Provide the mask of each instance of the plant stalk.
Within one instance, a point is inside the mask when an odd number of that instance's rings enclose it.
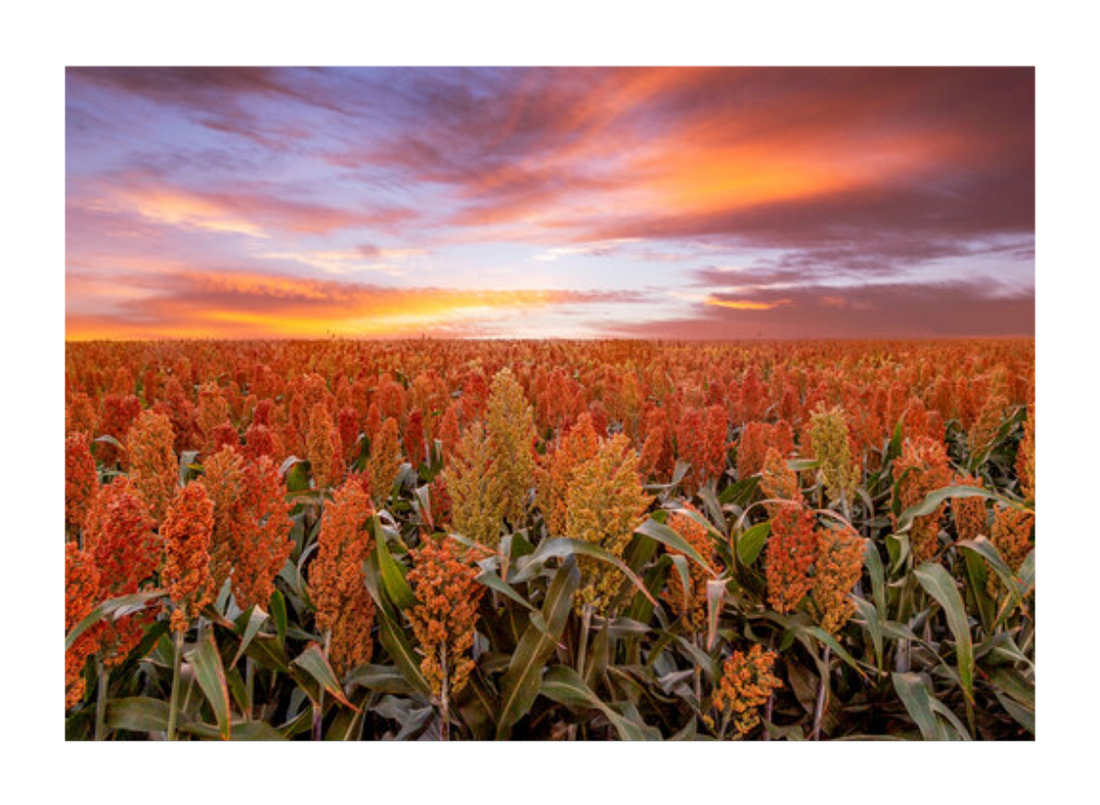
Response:
[[[592,612],[592,608],[591,604],[585,604],[582,609],[581,628],[578,651],[576,669],[578,674],[583,678],[585,674],[584,668],[587,655],[587,646],[591,624]]]
[[[440,741],[449,741],[449,696],[448,673],[446,647],[445,643],[440,646],[440,655],[442,676],[440,702],[441,704],[441,714]]]
[[[169,708],[167,732],[167,740],[174,741],[177,737],[176,731],[177,727],[178,715],[179,684],[182,656],[183,633],[176,630],[173,634],[173,677]]]
[[[97,657],[98,678],[95,725],[95,741],[105,740],[106,734],[105,718],[107,699],[107,691],[110,672],[101,659]]]
[[[246,656],[245,658],[245,677],[247,710],[244,716],[246,721],[251,721],[253,718],[254,705],[255,667],[254,662],[251,658]]]
[[[815,741],[820,741],[821,724],[823,717],[828,686],[829,672],[829,667],[831,656],[831,648],[827,645],[824,650],[823,661],[824,659],[825,672],[820,681],[817,699],[815,707],[813,729],[811,739]]]
[[[317,701],[313,703],[312,710],[312,720],[311,739],[315,741],[322,741],[324,686],[320,686]],[[327,629],[325,633],[322,649],[323,655],[327,663],[330,645],[331,635],[331,629]]]

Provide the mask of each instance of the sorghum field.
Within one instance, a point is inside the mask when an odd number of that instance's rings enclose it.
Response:
[[[71,739],[558,740],[1029,739],[1034,733],[1034,341],[701,344],[634,342],[242,342],[68,343],[66,354],[66,735]]]

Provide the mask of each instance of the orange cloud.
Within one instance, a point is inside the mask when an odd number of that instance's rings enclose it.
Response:
[[[756,72],[694,69],[610,70],[600,80],[585,85],[587,93],[563,104],[557,79],[537,99],[518,92],[511,105],[512,113],[495,141],[517,151],[509,160],[497,159],[495,150],[456,165],[448,152],[425,147],[394,150],[385,157],[414,168],[420,178],[453,184],[464,204],[447,219],[452,226],[484,228],[471,237],[545,240],[548,233],[580,240],[611,238],[625,225],[630,235],[675,234],[682,223],[776,208],[784,204],[832,201],[925,180],[928,170],[949,165],[973,151],[975,138],[940,124],[909,127],[896,123],[905,113],[905,103],[886,86],[865,91],[842,81],[822,96],[797,82],[760,92],[755,85],[776,80]],[[455,134],[460,140],[482,136],[472,120],[469,129]],[[526,116],[540,124],[533,132],[517,123]],[[553,102],[560,111],[555,117],[544,108]],[[722,222],[719,228],[736,233],[737,227]]]
[[[933,165],[943,164],[968,146],[951,132],[937,132],[935,136],[885,129],[870,133],[856,129],[841,129],[834,124],[800,125],[777,134],[765,120],[756,119],[750,127],[733,116],[670,125],[664,136],[650,139],[631,154],[625,174],[633,178],[630,187],[630,215],[686,217],[727,214],[779,204],[826,198],[892,183],[904,183]]]
[[[123,211],[138,214],[149,221],[184,229],[243,234],[258,238],[267,238],[288,233],[302,235],[325,235],[341,230],[364,226],[373,226],[383,230],[395,229],[418,216],[414,211],[399,207],[373,207],[369,206],[339,207],[287,198],[263,186],[246,189],[196,191],[172,184],[157,176],[133,175],[115,179],[111,190],[96,189],[96,197],[89,199],[71,198],[69,203],[90,212],[113,213]]]
[[[584,292],[549,290],[492,290],[431,288],[397,288],[245,272],[190,271],[129,277],[136,289],[132,297],[96,297],[96,285],[78,282],[69,288],[66,337],[75,340],[112,338],[277,337],[398,337],[441,331],[481,319],[495,319],[553,306],[636,300],[636,294],[619,292]],[[94,312],[97,300],[106,303],[100,312]]]
[[[201,195],[166,187],[162,188],[144,188],[121,193],[121,200],[146,218],[166,224],[216,232],[237,233],[258,237],[268,237],[262,226],[236,213],[223,204],[219,204]]]
[[[335,282],[344,277],[418,277],[417,269],[451,267],[458,286],[496,282],[534,287],[590,281],[577,256],[615,253],[614,259],[590,260],[592,284],[634,281],[675,301],[623,311],[600,310],[594,320],[666,315],[676,306],[701,322],[755,331],[771,321],[774,333],[848,328],[881,291],[856,296],[825,280],[905,279],[923,264],[956,262],[960,276],[1004,269],[1025,286],[1034,272],[1034,69],[737,69],[733,68],[289,70],[145,69],[67,71],[67,314],[71,337],[398,335],[442,328],[524,325],[555,315],[522,317],[525,312],[602,300],[550,291],[468,291]],[[517,243],[530,250],[539,264],[516,267]],[[430,250],[431,259],[384,247],[395,244]],[[938,305],[927,305],[927,321],[941,321]],[[812,299],[801,291],[819,281]]]
[[[769,302],[764,302],[744,300],[728,300],[709,298],[703,301],[704,305],[716,306],[738,310],[757,311],[762,311],[771,310],[780,306],[790,304],[792,300],[786,299],[780,299]]]

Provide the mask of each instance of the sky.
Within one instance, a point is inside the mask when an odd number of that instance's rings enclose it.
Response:
[[[67,68],[66,73],[66,338],[398,337],[715,339],[968,337],[1033,335],[1035,300],[1035,89],[1033,68],[400,68]]]

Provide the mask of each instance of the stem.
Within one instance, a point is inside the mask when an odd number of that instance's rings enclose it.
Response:
[[[322,741],[322,735],[323,713],[322,705],[323,701],[323,689],[319,694],[318,701],[312,704],[312,717],[311,740],[316,741]]]
[[[765,722],[763,738],[764,741],[770,741],[770,726],[772,721],[774,701],[774,689],[769,695],[765,707]],[[769,635],[768,644],[768,650],[774,649],[774,633]]]
[[[694,690],[697,704],[701,709],[702,705],[702,689],[701,682],[702,668],[697,664],[694,665]],[[692,640],[698,648],[701,640],[697,632],[693,632]]]
[[[823,657],[824,660],[825,672],[820,681],[817,699],[815,708],[813,730],[811,739],[815,741],[820,741],[821,724],[823,717],[828,686],[829,666],[831,655],[831,648],[826,645]]]
[[[440,655],[442,675],[440,702],[441,700],[441,716],[440,741],[449,741],[449,697],[448,674],[446,650],[445,643],[440,646]]]
[[[587,653],[587,647],[592,615],[592,608],[591,604],[585,604],[582,608],[581,631],[579,642],[576,670],[583,678],[585,673],[584,669]]]
[[[181,665],[183,633],[176,630],[173,634],[173,677],[169,709],[167,732],[167,740],[172,741],[176,740],[176,730],[178,714],[179,681]]]
[[[97,659],[98,675],[95,727],[95,741],[104,741],[106,736],[105,717],[107,699],[107,691],[110,672],[101,659]]]
[[[764,741],[770,741],[770,724],[772,719],[774,700],[774,692],[770,693],[765,706],[765,722],[763,738]]]
[[[313,703],[312,710],[312,723],[311,738],[315,741],[322,740],[324,687],[322,685],[319,689],[317,701]],[[327,663],[330,645],[331,633],[331,629],[327,629],[325,633],[322,649],[323,655]]]
[[[502,580],[506,582],[509,565],[509,556],[503,550],[499,551],[500,563],[500,575]]]
[[[245,658],[245,675],[246,697],[247,709],[245,715],[245,721],[251,721],[253,717],[254,687],[255,666],[252,659],[246,656]]]

